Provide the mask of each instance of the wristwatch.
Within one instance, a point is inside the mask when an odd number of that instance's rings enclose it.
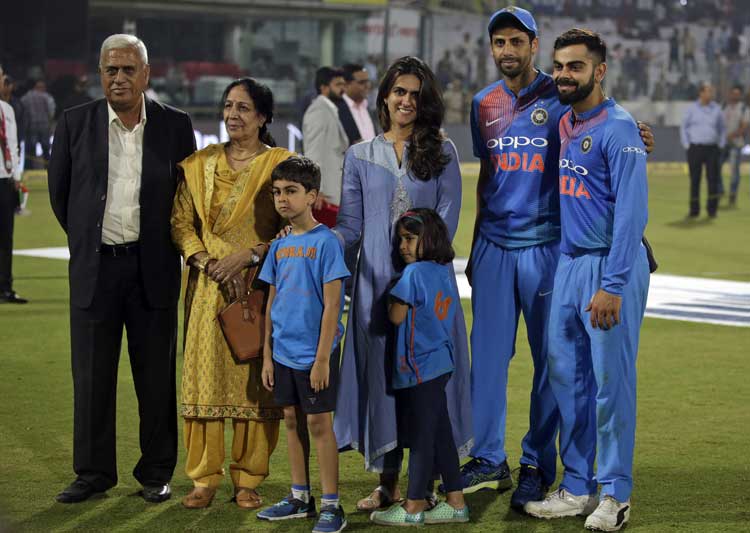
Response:
[[[254,266],[259,264],[261,259],[255,252],[252,252],[250,259],[250,266]]]

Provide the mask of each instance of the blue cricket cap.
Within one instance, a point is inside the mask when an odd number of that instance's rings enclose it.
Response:
[[[536,36],[538,34],[537,25],[531,13],[528,11],[522,8],[514,6],[510,6],[495,12],[490,18],[488,25],[488,31],[491,37],[494,29],[498,26],[499,23],[505,20],[509,20],[518,21],[527,30]]]

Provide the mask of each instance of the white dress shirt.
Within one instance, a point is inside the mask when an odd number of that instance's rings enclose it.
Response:
[[[14,110],[10,105],[3,101],[0,101],[0,120],[4,121],[7,142],[10,155],[12,169],[10,173],[6,170],[3,152],[0,149],[0,179],[13,177],[19,182],[21,178],[19,171],[19,158],[17,134],[17,127]]]
[[[140,226],[140,196],[144,129],[146,122],[145,101],[142,97],[141,119],[132,130],[128,130],[108,103],[109,133],[108,180],[106,204],[102,225],[102,243],[112,245],[138,241]]]
[[[369,141],[375,137],[375,131],[372,119],[368,109],[368,100],[364,98],[361,102],[357,103],[347,95],[344,92],[343,97],[349,108],[360,133],[362,141]]]

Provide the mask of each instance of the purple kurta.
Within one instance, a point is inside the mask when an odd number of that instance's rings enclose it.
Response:
[[[359,250],[343,353],[334,426],[339,449],[351,447],[364,455],[366,469],[381,473],[384,469],[383,455],[398,446],[395,398],[391,387],[393,339],[393,328],[387,317],[388,288],[403,266],[394,243],[394,226],[397,219],[410,208],[433,208],[440,214],[446,223],[452,240],[457,228],[461,203],[461,177],[455,146],[447,139],[441,149],[452,158],[441,175],[428,181],[419,180],[407,172],[406,149],[399,168],[393,144],[382,135],[350,147],[346,153],[343,172],[343,189],[336,229],[343,237],[347,251]],[[465,323],[462,310],[459,305],[453,326],[455,369],[446,389],[455,442],[461,457],[466,456],[471,447],[472,434],[469,371],[469,357]]]

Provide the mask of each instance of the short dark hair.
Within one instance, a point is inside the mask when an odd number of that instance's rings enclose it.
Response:
[[[350,82],[354,80],[354,75],[356,72],[360,72],[365,70],[364,66],[360,64],[354,63],[348,63],[343,65],[341,69],[344,77],[345,81]]]
[[[740,84],[736,84],[732,86],[731,90],[738,90],[742,93],[744,93],[744,87]]]
[[[396,223],[396,235],[401,228],[412,234],[419,236],[417,248],[419,260],[434,261],[440,264],[446,264],[451,262],[455,256],[446,224],[435,210],[427,208],[415,208],[404,213]]]
[[[330,84],[334,78],[339,77],[344,77],[344,73],[341,69],[325,66],[320,68],[316,71],[315,78],[315,88],[318,94],[321,94],[320,87],[324,85],[326,86]]]
[[[301,184],[305,189],[306,193],[312,190],[320,191],[321,176],[319,166],[309,158],[295,155],[279,163],[272,172],[271,179],[272,183],[278,180],[282,180]]]
[[[527,28],[516,18],[512,16],[499,16],[489,31],[490,40],[495,32],[507,28],[512,28],[521,31],[528,35],[530,44],[536,37],[536,34]]]
[[[601,38],[599,34],[589,30],[577,28],[574,28],[565,32],[556,39],[552,48],[555,50],[575,45],[581,44],[585,45],[588,51],[597,58],[599,63],[606,62],[606,57],[607,47],[605,43]]]

